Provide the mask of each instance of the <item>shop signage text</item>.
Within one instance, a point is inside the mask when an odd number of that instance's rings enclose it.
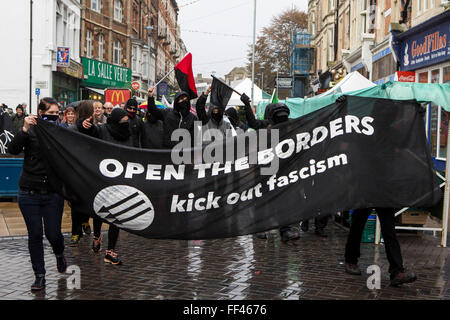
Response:
[[[84,67],[84,75],[83,84],[88,85],[100,87],[122,87],[127,88],[130,86],[131,76],[131,69],[91,59],[86,58],[82,58],[82,62]]]

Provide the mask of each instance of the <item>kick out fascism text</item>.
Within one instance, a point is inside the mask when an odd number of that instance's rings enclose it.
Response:
[[[217,176],[223,174],[249,169],[252,164],[263,166],[270,164],[270,168],[261,168],[261,174],[266,175],[273,175],[278,171],[278,159],[286,159],[303,150],[306,150],[317,144],[322,142],[327,138],[331,139],[340,135],[356,133],[357,134],[372,135],[375,131],[371,124],[374,119],[367,116],[360,120],[357,116],[348,116],[342,117],[329,122],[329,127],[321,126],[314,128],[311,133],[307,132],[295,134],[295,138],[284,139],[276,144],[272,143],[275,147],[252,152],[247,155],[233,160],[225,161],[218,159],[214,162],[193,164],[193,169],[196,173],[198,179]],[[122,177],[126,179],[132,179],[138,177],[143,177],[147,180],[184,180],[186,171],[186,164],[172,164],[168,165],[156,164],[148,164],[128,161],[123,163],[118,159],[103,159],[99,164],[99,170],[102,175],[109,178],[113,178]],[[274,170],[268,170],[264,173],[264,169],[276,169]]]

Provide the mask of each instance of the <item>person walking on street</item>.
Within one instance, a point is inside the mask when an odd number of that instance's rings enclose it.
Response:
[[[386,254],[389,264],[390,282],[391,286],[398,286],[402,284],[409,283],[416,281],[417,277],[413,272],[407,272],[403,265],[403,261],[399,242],[396,235],[395,226],[395,213],[398,209],[388,208],[375,208],[380,221],[381,229],[385,245]],[[352,215],[352,220],[345,249],[345,271],[350,274],[355,275],[361,275],[361,271],[357,263],[360,256],[360,244],[362,235],[368,218],[372,210],[371,208],[355,209]]]
[[[330,215],[325,215],[327,216],[316,217],[314,218],[315,230],[315,234],[319,236],[320,237],[324,237],[324,238],[328,237],[324,230],[328,222],[329,216]],[[300,227],[302,231],[307,232],[309,229],[309,220],[304,220],[302,221],[301,222]]]
[[[19,104],[16,108],[16,114],[13,115],[11,119],[13,122],[15,133],[19,132],[23,127],[24,125],[25,114],[23,106]]]
[[[98,126],[98,137],[103,140],[126,146],[133,147],[133,140],[129,127],[130,125],[127,113],[120,108],[116,108],[112,112],[106,124]],[[113,224],[109,224],[108,237],[108,246],[106,252],[105,250],[104,262],[116,265],[121,264],[121,261],[118,257],[118,255],[115,250],[119,234],[120,229]],[[98,218],[94,218],[94,237],[92,246],[92,250],[96,253],[100,251],[102,242],[101,232],[102,220]]]
[[[28,233],[28,246],[33,270],[35,274],[35,280],[30,289],[36,291],[44,289],[46,284],[45,276],[46,272],[44,259],[43,232],[51,245],[56,258],[58,272],[63,273],[67,270],[67,263],[64,254],[64,240],[61,229],[64,201],[63,197],[54,191],[50,182],[51,177],[47,171],[45,161],[36,135],[33,126],[37,124],[36,116],[30,115],[24,119],[24,124],[11,141],[8,148],[9,153],[18,154],[24,150],[24,162],[19,182],[18,204],[25,221]],[[42,98],[38,106],[39,117],[50,122],[57,123],[59,109],[56,100],[52,98]]]

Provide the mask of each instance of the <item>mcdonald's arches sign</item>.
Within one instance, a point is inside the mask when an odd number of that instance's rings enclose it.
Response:
[[[126,102],[127,100],[131,98],[131,94],[129,89],[106,89],[105,92],[105,102],[111,102],[114,106],[119,105]]]

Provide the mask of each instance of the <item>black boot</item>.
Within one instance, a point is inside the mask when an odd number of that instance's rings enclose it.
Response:
[[[31,289],[33,291],[39,291],[44,289],[45,287],[45,275],[43,274],[36,274],[35,282],[32,284]]]
[[[390,284],[392,286],[396,287],[406,283],[411,283],[417,280],[417,277],[415,273],[413,272],[409,272],[405,270],[406,271],[400,272],[398,272],[395,276],[391,275]]]
[[[288,230],[283,232],[281,235],[281,239],[284,243],[285,242],[292,240],[296,240],[300,238],[299,232],[294,228],[292,228]]]
[[[61,255],[55,255],[57,260],[57,269],[59,273],[63,273],[65,272],[67,268],[67,263],[64,254],[59,254]]]

